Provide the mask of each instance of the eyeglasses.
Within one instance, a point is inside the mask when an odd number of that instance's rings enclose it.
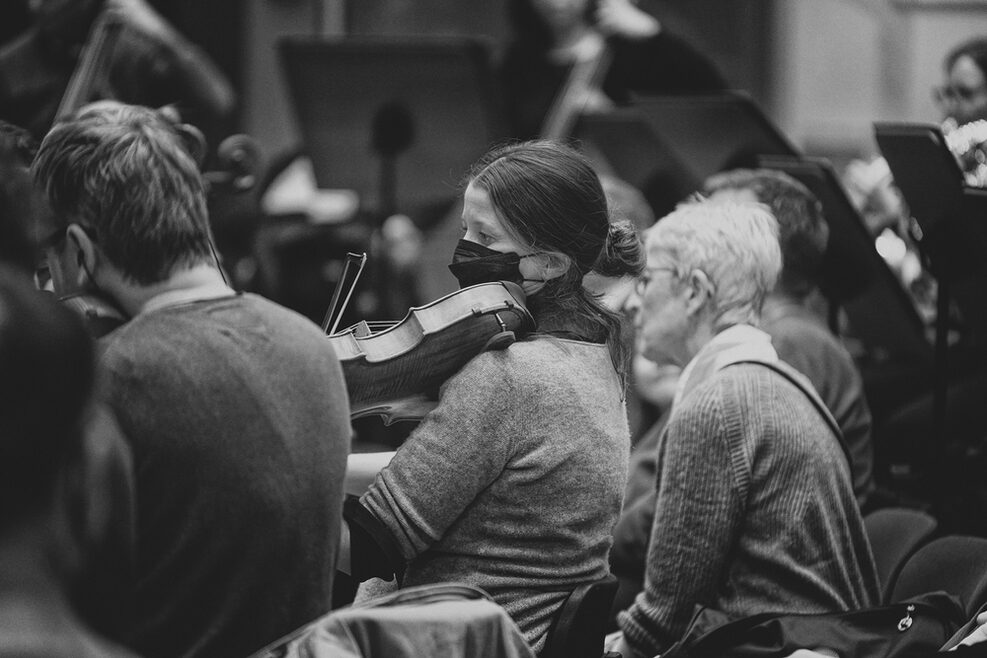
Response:
[[[982,86],[973,88],[954,85],[942,85],[933,89],[933,97],[935,101],[939,103],[956,102],[969,102],[979,95],[987,94],[987,86]]]
[[[677,276],[678,272],[677,268],[666,266],[662,267],[646,268],[638,278],[635,284],[635,294],[640,297],[643,296],[655,273],[663,271],[670,272]]]

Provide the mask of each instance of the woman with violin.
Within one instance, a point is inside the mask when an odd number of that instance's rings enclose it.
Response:
[[[427,414],[360,499],[351,498],[344,509],[350,531],[349,573],[360,581],[376,576],[390,581],[396,573],[405,587],[443,581],[465,582],[483,588],[509,612],[533,647],[539,651],[557,611],[574,587],[606,576],[611,529],[619,513],[630,442],[623,402],[624,353],[620,341],[620,317],[587,291],[582,282],[603,253],[609,276],[637,276],[643,264],[639,242],[625,239],[635,229],[627,222],[611,224],[599,178],[581,153],[549,140],[508,145],[491,151],[472,168],[464,194],[463,233],[449,267],[463,287],[490,281],[508,281],[521,286],[536,326],[533,332],[504,349],[483,351],[443,385],[437,406]]]
[[[500,68],[504,98],[512,135],[521,138],[563,138],[568,136],[579,113],[585,111],[602,111],[629,102],[631,93],[701,93],[725,89],[724,79],[714,63],[683,40],[665,30],[654,17],[638,8],[632,0],[509,0],[509,19],[514,35]]]

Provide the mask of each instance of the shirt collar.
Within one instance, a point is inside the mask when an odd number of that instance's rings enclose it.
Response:
[[[722,330],[706,343],[686,366],[680,376],[673,400],[672,414],[686,395],[721,369],[734,363],[747,360],[759,360],[773,363],[778,361],[778,356],[771,343],[770,335],[756,327],[746,324],[737,324]]]

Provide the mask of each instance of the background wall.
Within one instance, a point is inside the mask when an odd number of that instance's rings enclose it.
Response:
[[[877,120],[938,121],[940,117],[932,101],[931,88],[942,81],[942,57],[956,44],[973,35],[987,35],[987,2],[981,0],[793,0],[775,3],[772,107],[782,128],[807,151],[839,159],[874,153],[872,123]]]

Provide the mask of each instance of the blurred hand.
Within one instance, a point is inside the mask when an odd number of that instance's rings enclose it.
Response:
[[[134,27],[149,37],[161,40],[168,40],[173,33],[173,28],[143,0],[105,0],[105,10],[110,16],[118,18],[123,22]]]
[[[659,21],[649,14],[638,8],[628,0],[599,0],[599,4],[596,14],[597,27],[608,36],[613,35],[635,40],[651,37],[659,32],[661,28]]]

